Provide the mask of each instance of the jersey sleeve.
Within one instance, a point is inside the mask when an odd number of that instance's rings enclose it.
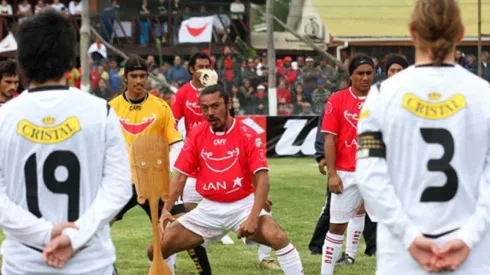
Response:
[[[196,145],[196,135],[192,133],[198,132],[198,129],[194,129],[185,141],[185,142],[175,163],[174,168],[176,170],[187,176],[190,176],[195,173],[198,165],[198,153]]]
[[[4,233],[14,238],[27,245],[40,248],[44,247],[49,241],[51,237],[51,232],[53,225],[48,221],[42,218],[38,218],[28,211],[13,202],[7,195],[7,184],[3,174],[3,166],[0,170],[0,227],[3,229]]]
[[[339,96],[330,96],[325,106],[325,111],[321,127],[321,132],[333,134],[337,136],[340,130],[340,124],[338,112],[340,103],[339,100],[335,99]]]
[[[125,143],[115,112],[111,109],[108,115],[105,132],[106,136],[103,175],[102,181],[96,196],[93,202],[85,212],[75,223],[78,227],[78,230],[64,230],[63,233],[69,236],[74,251],[78,249],[88,242],[92,238],[94,234],[108,224],[119,212],[126,204],[132,196],[132,187],[128,152]]]
[[[468,220],[463,222],[464,225],[461,227],[457,234],[458,238],[464,241],[467,246],[471,249],[483,239],[490,229],[490,143],[487,147],[486,159],[481,177],[480,176],[478,195],[477,201],[474,213]],[[481,92],[487,96],[487,99],[490,92],[490,87],[485,91]],[[487,128],[490,129],[490,113],[487,118]],[[482,104],[487,107],[490,103],[490,99]],[[490,135],[490,131],[489,133],[486,135]]]
[[[245,148],[247,148],[247,154],[248,164],[250,171],[254,174],[262,170],[269,170],[267,161],[266,156],[266,151],[264,143],[257,133],[251,134],[245,134],[243,139],[246,144]],[[250,132],[254,132],[254,130],[249,130]]]
[[[181,89],[180,89],[176,92],[175,96],[175,100],[173,105],[172,103],[172,110],[174,118],[178,121],[179,120],[184,116],[183,106],[184,102],[184,91]]]
[[[358,124],[358,131],[359,145],[357,155],[356,177],[359,189],[364,199],[367,212],[372,212],[377,219],[384,224],[393,235],[401,241],[404,246],[407,250],[417,236],[421,236],[421,232],[417,229],[404,211],[400,200],[396,194],[390,179],[386,158],[386,147],[383,138],[383,132],[381,125],[382,112],[384,108],[382,101],[379,100],[379,93],[369,93],[368,97],[361,112]]]

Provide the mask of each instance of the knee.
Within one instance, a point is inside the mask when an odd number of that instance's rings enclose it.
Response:
[[[166,245],[160,244],[162,256],[165,260],[166,259],[172,254],[167,253],[169,252],[169,244],[164,244]],[[153,243],[150,243],[147,249],[147,255],[149,260],[152,261],[153,261],[154,255],[154,248]]]
[[[289,240],[286,234],[283,230],[277,230],[276,232],[271,235],[270,243],[272,248],[275,250],[278,250],[284,247],[289,244],[290,241]]]
[[[338,224],[330,223],[329,230],[330,233],[338,235],[342,235],[344,234],[347,227],[347,223],[343,224]]]

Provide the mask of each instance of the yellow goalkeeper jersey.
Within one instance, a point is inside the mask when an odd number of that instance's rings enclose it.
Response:
[[[136,102],[131,100],[126,97],[125,92],[110,101],[109,103],[116,113],[119,119],[127,147],[131,157],[131,145],[138,137],[152,135],[158,135],[163,137],[169,145],[182,140],[182,136],[178,131],[172,113],[170,106],[163,100],[148,93],[144,98]]]

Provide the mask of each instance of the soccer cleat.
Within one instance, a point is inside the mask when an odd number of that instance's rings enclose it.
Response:
[[[337,261],[336,264],[341,265],[350,265],[355,263],[355,258],[354,258],[350,256],[344,252],[343,252],[341,256]]]
[[[234,242],[228,234],[224,236],[220,241],[222,244],[227,245],[233,245],[234,243]]]
[[[259,267],[263,269],[274,270],[281,270],[281,267],[275,262],[273,258],[269,257],[265,257],[259,264]]]

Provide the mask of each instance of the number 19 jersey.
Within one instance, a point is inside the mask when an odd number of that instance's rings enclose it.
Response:
[[[429,238],[438,239],[449,234],[453,234],[464,241],[471,248],[483,239],[488,239],[487,231],[490,221],[490,88],[490,84],[457,65],[443,64],[443,66],[413,66],[385,81],[381,85],[379,91],[371,91],[361,112],[358,126],[359,140],[359,147],[357,155],[357,176],[360,190],[366,202],[366,209],[373,211],[380,221],[382,234],[378,228],[378,236],[382,236],[378,243],[391,236],[391,250],[399,242],[407,249],[415,238],[422,234]],[[382,251],[386,248],[378,247]]]
[[[115,260],[115,251],[110,235],[109,222],[127,202],[131,195],[130,169],[127,151],[119,124],[115,114],[105,101],[76,89],[60,86],[29,90],[0,108],[0,226],[4,231],[6,238],[1,247],[3,262],[2,270],[7,274],[95,274],[101,270],[108,270]],[[52,227],[57,224],[68,221],[75,222],[79,229],[69,236],[74,249],[80,251],[61,269],[50,268],[43,260],[41,251],[49,241]]]

